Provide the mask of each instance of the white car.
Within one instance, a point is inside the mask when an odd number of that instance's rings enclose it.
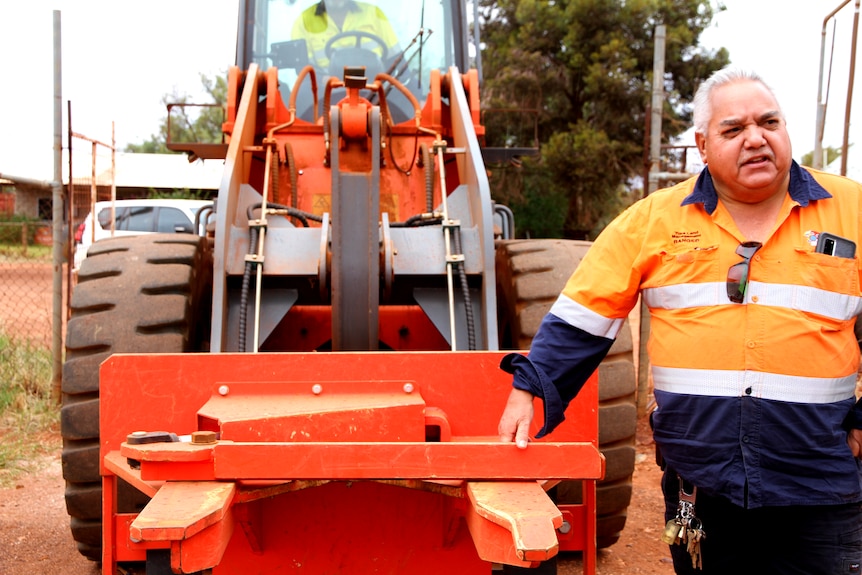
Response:
[[[95,204],[96,223],[93,227],[92,211],[78,227],[75,236],[74,272],[78,270],[92,243],[105,238],[153,233],[197,233],[195,225],[198,212],[203,208],[211,208],[214,202],[207,200],[156,199],[136,199],[132,200],[100,201]],[[112,204],[114,225],[112,230]]]

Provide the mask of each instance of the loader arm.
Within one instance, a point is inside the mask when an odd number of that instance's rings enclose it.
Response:
[[[294,117],[294,112],[284,107],[274,68],[262,73],[253,65],[246,74],[234,68],[230,75],[230,91],[240,93],[225,129],[230,136],[225,173],[219,191],[214,250],[212,351],[258,351],[248,344],[256,341],[260,350],[295,350],[297,344],[284,335],[305,329],[324,315],[333,332],[305,345],[312,349],[354,350],[405,347],[397,341],[380,341],[380,332],[394,313],[403,319],[405,306],[412,318],[440,334],[436,348],[497,350],[493,209],[478,141],[478,79],[474,71],[463,75],[453,68],[445,75],[431,72],[432,92],[416,120],[393,126],[382,108],[371,107],[367,134],[343,136],[344,117],[365,111],[365,101],[353,106],[348,98],[328,110],[328,121],[313,124]],[[307,228],[281,216],[263,215],[249,207],[264,205],[284,207],[289,191],[297,205],[288,207],[320,219]],[[432,197],[431,225],[404,225],[405,220],[425,214],[428,196]],[[243,275],[252,264],[259,293],[242,292]],[[429,150],[429,165],[420,162],[418,149]],[[463,272],[461,287],[452,275]],[[251,246],[253,236],[261,245]]]

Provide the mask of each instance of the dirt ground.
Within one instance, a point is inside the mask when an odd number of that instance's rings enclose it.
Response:
[[[45,440],[56,446],[51,455],[36,463],[30,473],[20,478],[12,488],[0,489],[0,575],[27,574],[54,575],[100,575],[100,567],[79,555],[69,532],[64,502],[64,484],[61,474],[59,436]],[[654,462],[652,441],[647,427],[642,423],[638,432],[637,459],[634,475],[633,499],[628,511],[628,520],[620,540],[612,547],[598,551],[597,575],[643,574],[648,575],[668,575],[673,573],[668,549],[659,539],[663,525],[659,483],[661,474]],[[560,575],[582,574],[582,561],[578,554],[563,556],[558,568]]]
[[[0,575],[36,574],[43,575],[100,575],[101,567],[79,555],[69,532],[69,521],[65,510],[64,491],[60,460],[61,441],[58,435],[44,438],[43,443],[50,446],[50,454],[39,461],[33,462],[29,473],[19,478],[11,488],[0,489]],[[645,418],[638,425],[636,462],[633,479],[633,496],[626,526],[619,541],[608,549],[599,550],[597,558],[597,575],[643,574],[648,575],[668,575],[673,573],[669,551],[659,538],[664,525],[660,489],[660,471],[654,462],[654,446]],[[40,265],[20,273],[21,269],[0,268],[0,318],[14,318],[16,334],[39,338],[46,328],[50,334],[51,265]],[[580,554],[564,554],[559,563],[559,575],[572,575],[584,572]],[[632,327],[637,350],[637,322],[633,314]]]

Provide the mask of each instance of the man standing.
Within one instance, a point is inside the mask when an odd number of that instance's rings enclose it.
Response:
[[[671,551],[676,573],[791,573],[821,574],[859,573],[862,562],[862,488],[858,458],[862,453],[862,406],[857,406],[854,391],[860,356],[854,332],[855,317],[862,311],[862,272],[858,256],[820,248],[829,234],[862,243],[862,186],[845,178],[802,168],[793,161],[785,118],[772,91],[757,74],[728,69],[717,72],[700,87],[693,102],[696,143],[706,167],[698,177],[652,194],[625,211],[601,234],[542,323],[528,356],[508,355],[501,367],[514,374],[513,388],[499,425],[500,438],[526,449],[534,395],[544,398],[546,434],[564,418],[562,412],[606,353],[640,294],[650,311],[649,353],[657,407],[653,417],[655,443],[666,463],[663,483]]]

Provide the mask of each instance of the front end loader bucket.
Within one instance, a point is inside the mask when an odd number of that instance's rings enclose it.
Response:
[[[424,352],[114,355],[101,366],[101,453],[104,501],[103,568],[114,574],[117,563],[143,561],[177,573],[250,574],[279,573],[351,573],[470,574],[489,573],[495,564],[529,567],[556,556],[561,536],[582,538],[586,557],[595,557],[595,481],[604,475],[604,460],[597,446],[597,384],[595,376],[573,402],[552,441],[534,441],[526,451],[497,441],[496,424],[510,390],[510,377],[499,369],[502,352]],[[561,480],[584,480],[586,498],[581,508],[558,509],[545,492]],[[139,513],[116,513],[117,480],[121,478],[152,499]]]

